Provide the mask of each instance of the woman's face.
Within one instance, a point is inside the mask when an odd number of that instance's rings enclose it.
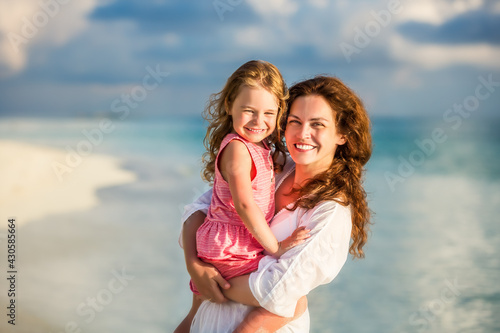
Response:
[[[345,143],[345,137],[337,132],[333,111],[324,98],[317,95],[310,95],[297,98],[291,106],[287,122],[285,133],[286,144],[292,158],[297,165],[308,166],[318,172],[324,171],[331,165],[337,146]]]

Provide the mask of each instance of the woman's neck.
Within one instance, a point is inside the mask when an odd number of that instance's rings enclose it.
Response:
[[[298,188],[304,186],[308,180],[314,177],[323,171],[316,168],[312,168],[307,166],[301,165],[296,165],[295,167],[294,182],[294,188]]]

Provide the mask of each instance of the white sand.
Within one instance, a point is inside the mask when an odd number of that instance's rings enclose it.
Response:
[[[96,193],[98,188],[132,182],[136,179],[134,173],[120,169],[118,159],[111,157],[91,153],[87,156],[81,156],[81,163],[71,163],[71,159],[68,160],[68,152],[62,150],[11,141],[0,140],[0,229],[6,229],[8,218],[15,217],[18,226],[50,215],[85,210],[98,204]],[[67,172],[61,172],[62,165]]]

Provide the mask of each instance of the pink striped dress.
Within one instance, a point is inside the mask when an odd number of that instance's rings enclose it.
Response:
[[[205,220],[198,230],[196,236],[198,256],[204,261],[213,264],[219,271],[225,279],[247,274],[257,269],[259,260],[263,257],[263,248],[247,229],[235,209],[228,184],[223,178],[218,167],[218,159],[222,150],[233,140],[239,140],[245,144],[250,154],[256,170],[256,175],[252,180],[253,198],[269,223],[274,215],[275,206],[274,199],[275,186],[273,164],[270,150],[259,146],[246,140],[239,135],[230,133],[223,139],[216,161],[212,200]],[[194,293],[199,294],[196,288],[191,281],[191,289]]]

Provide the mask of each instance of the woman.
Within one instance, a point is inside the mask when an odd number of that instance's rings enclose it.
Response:
[[[198,310],[191,326],[192,332],[230,332],[238,326],[238,331],[249,331],[260,326],[273,331],[285,323],[281,322],[277,326],[266,326],[264,318],[272,317],[273,314],[294,319],[281,328],[279,332],[309,332],[309,316],[303,302],[296,303],[318,285],[329,283],[340,272],[349,252],[355,257],[364,258],[363,247],[366,242],[370,214],[362,184],[363,167],[371,156],[371,140],[369,119],[360,99],[337,78],[320,76],[299,83],[291,87],[286,120],[285,137],[289,154],[283,171],[276,176],[276,214],[270,226],[278,240],[286,239],[299,225],[311,230],[309,239],[283,255],[279,261],[268,255],[262,259],[256,272],[229,280],[230,288],[214,268],[200,261],[196,256],[193,233],[203,221],[204,216],[202,212],[210,201],[210,193],[206,194],[193,204],[187,207],[184,218],[183,240],[188,271],[199,290],[207,299]],[[224,302],[227,298],[234,302]],[[222,295],[218,286],[222,287]]]

